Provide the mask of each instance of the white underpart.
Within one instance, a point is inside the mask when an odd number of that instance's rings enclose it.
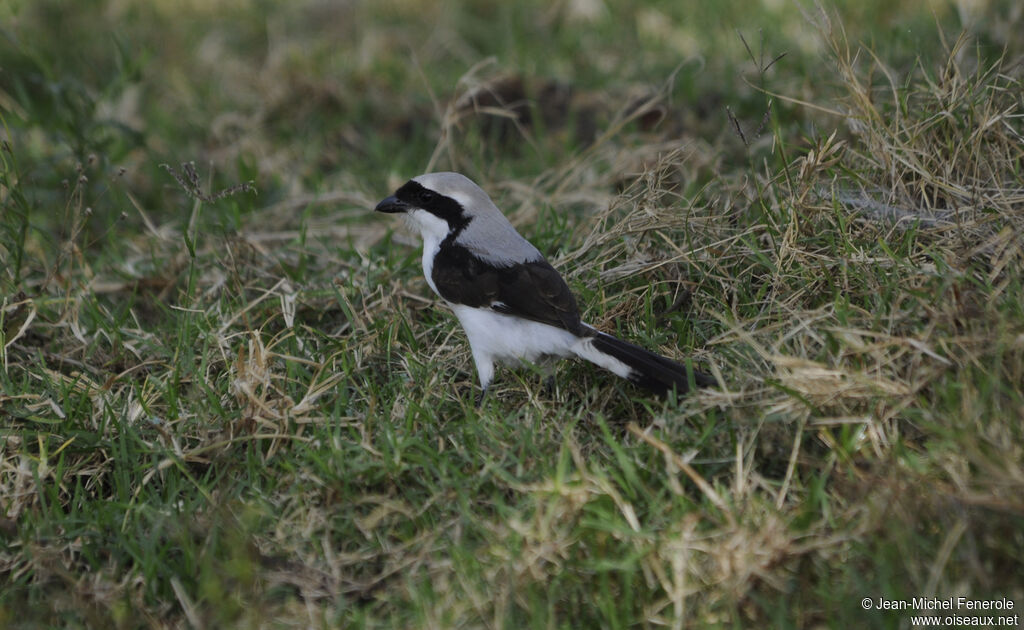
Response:
[[[482,389],[486,389],[493,378],[495,363],[517,366],[525,362],[532,363],[547,357],[567,357],[578,356],[627,379],[632,369],[617,359],[598,351],[590,338],[581,338],[566,330],[545,324],[493,311],[489,309],[448,303],[467,334]]]

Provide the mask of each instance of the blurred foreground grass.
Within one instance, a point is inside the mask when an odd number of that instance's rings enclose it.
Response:
[[[824,11],[785,3],[399,2],[9,2],[0,8],[0,261],[0,624],[4,627],[849,627],[906,627],[910,614],[862,609],[861,598],[950,597],[1024,600],[1024,428],[1024,129],[1021,94],[1022,12],[1017,3],[852,3]],[[461,332],[424,285],[414,240],[369,208],[413,174],[444,169],[461,170],[479,183],[567,277],[592,323],[676,357],[691,356],[720,377],[722,388],[664,404],[589,366],[562,364],[553,393],[530,371],[502,371],[484,410],[471,407],[474,373]],[[193,160],[202,192],[190,195],[171,175]],[[202,199],[250,181],[255,189]]]

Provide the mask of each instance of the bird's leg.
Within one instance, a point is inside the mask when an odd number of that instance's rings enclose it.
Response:
[[[555,372],[555,361],[550,357],[542,357],[542,360],[533,365],[542,379],[542,383],[544,394],[551,397],[555,394],[556,384],[554,376]]]
[[[494,376],[494,361],[492,357],[486,354],[477,353],[474,347],[473,357],[481,387],[481,391],[475,405],[477,409],[481,408],[484,399]]]

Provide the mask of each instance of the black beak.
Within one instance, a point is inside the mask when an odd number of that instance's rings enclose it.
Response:
[[[376,206],[375,211],[387,213],[401,213],[406,212],[411,209],[410,205],[394,196],[389,196],[383,200]]]

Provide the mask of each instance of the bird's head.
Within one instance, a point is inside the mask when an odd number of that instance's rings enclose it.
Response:
[[[501,265],[541,258],[540,252],[520,236],[487,194],[469,178],[455,172],[437,172],[414,177],[377,205],[376,211],[404,215],[412,228],[418,231],[425,242],[436,244],[450,237],[458,244],[469,249],[482,259]]]
[[[480,214],[492,209],[494,213],[500,213],[483,190],[465,176],[451,172],[441,172],[421,175],[410,180],[378,204],[375,209],[380,212],[404,214],[411,226],[419,231],[425,239],[428,235],[443,236],[465,229],[476,214]]]

